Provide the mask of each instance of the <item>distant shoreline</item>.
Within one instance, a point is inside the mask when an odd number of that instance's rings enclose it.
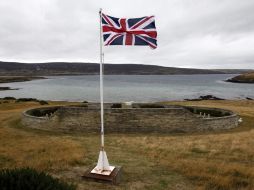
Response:
[[[45,77],[29,76],[0,76],[0,84],[5,83],[21,82],[24,82],[33,80],[46,79]],[[0,86],[0,91],[14,90],[18,90],[21,88],[13,88],[6,86],[2,86],[1,88]]]
[[[19,90],[19,88],[15,88],[15,89],[14,88],[6,87],[0,87],[0,91],[11,90],[15,90]]]
[[[46,77],[32,76],[0,76],[0,83],[5,83],[20,82],[24,82],[33,80],[46,79]]]
[[[227,80],[226,81],[226,82],[237,83],[251,84],[254,84],[254,81],[240,81],[229,79]]]

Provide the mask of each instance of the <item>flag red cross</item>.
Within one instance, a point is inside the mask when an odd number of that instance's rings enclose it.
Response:
[[[123,18],[117,18],[111,17],[102,13],[102,20],[103,18],[105,23],[102,24],[103,34],[110,34],[109,38],[105,40],[105,45],[148,45],[152,47],[152,48],[156,48],[157,44],[153,42],[156,41],[157,34],[156,29],[154,24],[154,16],[144,17],[142,18],[132,19],[132,23],[128,22],[129,19]],[[111,43],[120,37],[123,37],[123,40],[122,44],[117,44]],[[139,44],[135,43],[135,37],[137,37],[136,39],[139,40]],[[140,43],[140,41],[144,41],[144,44]]]

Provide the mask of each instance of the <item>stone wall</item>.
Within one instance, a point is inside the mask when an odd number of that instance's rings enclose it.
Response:
[[[105,131],[108,132],[181,132],[188,132],[203,131],[229,129],[238,126],[238,116],[233,113],[229,116],[212,118],[201,118],[198,114],[194,114],[182,107],[174,107],[170,108],[118,108],[113,109],[107,108],[104,110],[105,114]],[[55,131],[81,131],[85,132],[92,131],[100,132],[100,110],[96,108],[68,107],[61,107],[50,117],[35,117],[27,114],[27,112],[24,112],[22,122],[25,125],[32,128]]]

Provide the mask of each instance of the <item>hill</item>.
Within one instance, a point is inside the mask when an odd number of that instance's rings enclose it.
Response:
[[[4,76],[9,75],[13,75],[17,76],[24,75],[33,75],[38,76],[53,75],[94,75],[99,74],[99,64],[95,63],[88,63],[66,62],[59,62],[37,63],[31,63],[5,62],[0,62],[0,75]],[[132,64],[104,64],[104,73],[107,75],[166,75],[189,74],[224,74],[229,72],[227,69],[227,72],[221,70],[197,69],[187,68],[166,67],[154,65]],[[241,70],[234,70],[233,74],[234,73],[241,73]]]
[[[215,69],[215,71],[219,71],[224,73],[227,74],[238,74],[245,73],[253,71],[254,70],[248,69]]]
[[[248,72],[250,73],[245,73],[232,78],[227,80],[228,82],[243,83],[254,83],[254,72]]]

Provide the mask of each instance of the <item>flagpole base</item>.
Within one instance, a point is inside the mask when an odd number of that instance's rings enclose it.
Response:
[[[106,152],[103,147],[101,151],[100,149],[98,161],[96,166],[91,172],[91,173],[101,175],[110,175],[111,173],[115,168],[114,166],[110,166],[108,160]]]
[[[92,169],[87,170],[83,176],[82,174],[82,178],[86,180],[97,181],[95,182],[109,183],[115,185],[119,184],[121,179],[122,171],[122,167],[120,166],[114,166],[114,168],[110,173],[109,175],[105,175],[101,173],[95,173],[91,172],[97,167],[95,167]]]
[[[106,170],[102,170],[97,168],[97,166],[90,172],[93,174],[102,175],[109,176],[111,173],[115,168],[115,166],[108,166],[110,167]]]

